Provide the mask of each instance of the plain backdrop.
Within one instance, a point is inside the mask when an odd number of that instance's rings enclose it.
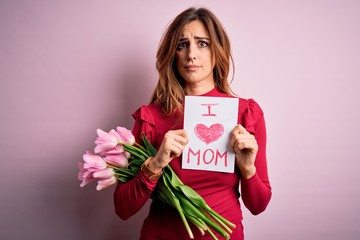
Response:
[[[148,205],[128,221],[123,221],[116,216],[113,209],[113,187],[97,192],[93,183],[81,189],[77,177],[77,165],[85,151],[93,149],[97,127],[107,131],[118,126],[133,127],[132,112],[143,104],[147,104],[157,81],[155,57],[159,41],[168,23],[183,10],[192,6],[204,6],[213,11],[224,25],[231,40],[236,73],[231,86],[238,95],[245,98],[254,98],[264,109],[268,132],[268,156],[269,174],[273,190],[273,197],[266,212],[254,217],[244,208],[245,239],[254,240],[272,239],[291,240],[354,240],[360,237],[360,189],[359,185],[360,87],[360,0],[233,0],[173,1],[163,0],[141,1],[51,0],[0,0],[0,240],[34,239],[73,240],[90,240],[137,239],[142,222],[148,210]]]

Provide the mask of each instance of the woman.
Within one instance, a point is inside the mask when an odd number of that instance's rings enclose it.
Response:
[[[264,211],[271,197],[271,187],[268,179],[266,159],[266,135],[265,124],[262,110],[255,101],[239,98],[238,125],[234,126],[229,143],[235,153],[236,165],[234,173],[226,173],[181,169],[181,154],[189,140],[186,132],[183,128],[183,106],[185,95],[200,96],[233,97],[227,78],[229,73],[231,56],[229,39],[220,23],[213,13],[203,8],[189,8],[177,16],[167,29],[161,41],[157,54],[157,69],[159,73],[159,80],[149,105],[143,106],[133,114],[135,121],[133,133],[139,143],[141,139],[141,134],[145,133],[149,140],[158,150],[157,156],[149,159],[143,164],[142,169],[134,179],[126,183],[119,183],[114,194],[115,210],[120,218],[127,219],[141,209],[153,192],[164,167],[169,164],[183,182],[191,187],[199,193],[213,209],[229,220],[237,225],[231,236],[232,239],[243,239],[242,214],[239,199],[241,195],[244,205],[254,214],[258,214]],[[188,235],[177,212],[173,209],[155,199],[151,205],[149,213],[142,227],[140,239],[144,240],[179,239],[189,239]],[[199,231],[194,228],[195,239],[212,239],[209,235],[201,236]]]

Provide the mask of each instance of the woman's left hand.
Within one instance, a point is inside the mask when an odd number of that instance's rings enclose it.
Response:
[[[230,137],[230,145],[233,149],[235,153],[235,157],[236,163],[243,177],[247,179],[251,177],[255,174],[256,170],[255,165],[254,166],[256,155],[258,150],[258,146],[255,137],[248,132],[242,125],[238,124],[232,131]]]

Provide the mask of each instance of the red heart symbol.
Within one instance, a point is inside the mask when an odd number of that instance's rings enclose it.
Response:
[[[216,123],[217,124],[212,124],[209,128],[203,124],[197,124],[194,129],[196,135],[199,139],[207,144],[211,143],[217,140],[222,136],[224,132],[224,128],[222,124]]]

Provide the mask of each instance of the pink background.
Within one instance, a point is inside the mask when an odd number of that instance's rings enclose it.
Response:
[[[319,0],[291,1],[287,0],[249,1],[169,1],[165,0],[153,1],[67,1],[53,0],[19,1],[1,0],[0,5],[0,132],[1,136],[0,147],[0,239],[86,239],[90,240],[137,239],[147,207],[125,223],[114,215],[112,201],[113,187],[97,193],[93,184],[80,190],[77,178],[77,165],[85,151],[94,148],[95,128],[107,130],[120,125],[132,128],[131,113],[142,104],[147,103],[157,80],[155,68],[155,55],[159,40],[165,27],[176,14],[190,6],[205,6],[214,11],[226,28],[231,39],[236,67],[236,74],[232,87],[240,96],[257,100],[265,112],[268,130],[268,156],[269,172],[273,188],[273,198],[266,212],[258,216],[252,216],[245,210],[245,226],[247,239],[255,240],[270,239],[314,239],[341,240],[358,239],[360,235],[360,162],[359,142],[360,102],[360,0]]]

